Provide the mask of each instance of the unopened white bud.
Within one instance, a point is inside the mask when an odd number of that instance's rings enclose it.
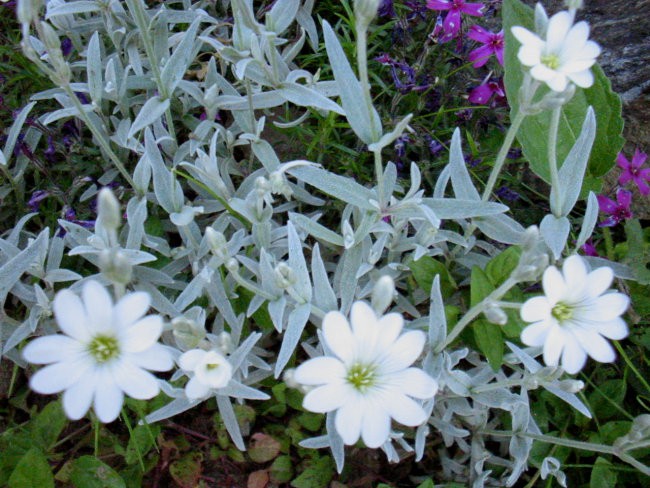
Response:
[[[224,355],[227,355],[233,352],[234,348],[234,345],[231,334],[223,330],[217,337],[217,341],[216,346],[219,351]]]
[[[131,282],[133,271],[133,267],[124,253],[118,249],[104,249],[99,255],[99,264],[102,274],[110,281],[117,284],[125,285]]]
[[[483,311],[484,315],[488,321],[494,324],[502,326],[508,322],[508,318],[506,312],[496,304],[491,304]]]
[[[295,274],[291,268],[284,262],[280,262],[274,269],[276,281],[277,286],[282,289],[286,289],[296,282]]]
[[[121,223],[120,205],[111,189],[105,187],[101,189],[98,195],[98,214],[97,223],[104,227],[106,230],[115,231],[120,227]]]
[[[574,394],[578,392],[583,390],[585,385],[583,381],[577,380],[568,379],[560,381],[558,385],[560,389],[566,392]]]
[[[565,0],[565,6],[569,9],[577,10],[583,8],[584,4],[583,0]]]
[[[299,389],[301,385],[301,384],[296,381],[295,378],[295,368],[288,368],[283,374],[283,380],[287,386],[288,387],[294,389]]]
[[[371,303],[372,307],[378,315],[383,314],[393,301],[396,291],[395,284],[393,278],[387,275],[383,275],[374,285],[371,298]]]
[[[365,28],[367,27],[377,14],[379,6],[380,0],[355,0],[354,7],[354,13],[356,22]]]
[[[227,246],[227,242],[224,234],[218,231],[211,227],[206,227],[205,234],[206,240],[208,244],[213,255],[224,258],[228,256]]]
[[[225,266],[228,271],[233,272],[237,271],[239,267],[239,263],[238,262],[235,258],[231,258],[226,261]]]
[[[199,344],[206,336],[206,332],[204,328],[200,326],[193,320],[185,316],[180,316],[173,319],[171,323],[172,327],[172,332],[175,340],[180,349],[187,350],[197,348]]]

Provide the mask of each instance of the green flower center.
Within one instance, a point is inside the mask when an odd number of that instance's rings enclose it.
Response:
[[[220,364],[216,363],[209,363],[207,364],[206,365],[206,369],[207,371],[211,371],[215,370],[220,367]]]
[[[365,365],[357,363],[350,368],[346,377],[347,382],[353,386],[357,391],[363,392],[373,385],[375,382],[376,376],[374,367],[369,365]]]
[[[551,313],[553,317],[561,323],[565,321],[570,319],[573,315],[573,307],[570,306],[563,303],[557,303],[553,308]]]
[[[550,54],[542,55],[541,58],[541,63],[553,70],[557,70],[559,68],[560,64],[560,60],[558,55],[552,53]]]
[[[107,335],[96,335],[88,345],[88,351],[98,363],[104,363],[119,356],[120,353],[119,344],[115,337]]]

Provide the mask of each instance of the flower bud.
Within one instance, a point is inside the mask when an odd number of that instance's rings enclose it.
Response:
[[[370,24],[377,14],[379,6],[380,0],[355,0],[354,7],[354,11],[355,19],[358,24],[365,29]]]
[[[233,272],[237,271],[239,267],[239,263],[238,262],[235,258],[231,258],[226,261],[225,266],[228,271]]]
[[[373,288],[371,302],[372,307],[378,315],[382,315],[392,302],[396,293],[395,284],[393,278],[387,275],[383,275],[375,284]]]
[[[573,394],[583,390],[585,385],[583,381],[577,380],[568,379],[560,381],[558,385],[560,389],[566,392]]]
[[[234,343],[231,334],[225,331],[223,331],[217,335],[216,347],[223,355],[227,355],[233,352],[234,348]]]
[[[133,271],[133,267],[126,255],[119,249],[114,248],[110,249],[104,249],[99,255],[99,268],[106,278],[113,283],[125,285],[131,282]]]
[[[200,342],[206,337],[206,333],[205,329],[197,324],[197,322],[185,316],[180,316],[173,319],[171,323],[172,327],[172,332],[177,345],[183,351],[197,348]]]
[[[483,313],[487,320],[492,323],[498,325],[503,326],[508,322],[508,318],[506,312],[496,304],[492,303],[486,307]]]
[[[103,226],[108,231],[117,231],[121,224],[120,205],[111,189],[105,187],[100,190],[97,198],[98,208],[98,213],[97,224]]]
[[[584,4],[583,0],[565,0],[565,6],[569,9],[577,10],[583,8]]]
[[[291,268],[284,262],[280,262],[274,269],[276,281],[277,286],[282,289],[286,289],[296,282],[295,274]]]
[[[205,231],[205,237],[208,244],[213,255],[224,259],[228,257],[227,241],[226,240],[224,234],[218,231],[211,227],[207,227]]]

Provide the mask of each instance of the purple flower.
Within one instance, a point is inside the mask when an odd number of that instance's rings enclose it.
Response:
[[[374,60],[382,64],[383,65],[392,65],[396,62],[386,53],[383,53],[383,54],[374,58]]]
[[[490,57],[493,53],[502,67],[504,63],[503,57],[504,53],[504,34],[503,30],[495,34],[477,25],[473,25],[470,29],[468,35],[469,38],[484,45],[470,52],[467,58],[473,62],[473,67],[478,68],[484,66]]]
[[[427,143],[427,146],[431,154],[431,155],[435,156],[437,154],[443,149],[443,145],[440,142],[428,135],[427,136],[426,134],[425,139]]]
[[[407,144],[411,142],[411,140],[408,135],[404,134],[406,135],[399,136],[395,142],[394,147],[395,152],[398,159],[400,160],[406,156],[406,148]]]
[[[624,185],[633,180],[642,195],[646,195],[650,194],[650,188],[647,183],[650,179],[650,168],[641,168],[644,164],[647,158],[647,154],[642,152],[637,147],[631,161],[629,162],[623,153],[619,153],[616,161],[618,166],[623,170],[619,178],[619,184]]]
[[[33,212],[38,212],[40,205],[40,203],[50,195],[50,192],[43,190],[36,190],[32,195],[28,203],[29,208]]]
[[[378,17],[395,17],[396,14],[393,5],[393,0],[383,0],[378,10]]]
[[[506,186],[501,186],[495,193],[498,197],[502,199],[510,202],[514,202],[520,198],[520,194]]]
[[[473,16],[482,16],[483,12],[484,4],[480,3],[470,3],[463,0],[427,0],[427,9],[439,11],[449,11],[444,20],[443,26],[446,33],[451,37],[456,36],[460,29],[461,23],[461,13]]]
[[[595,246],[591,241],[592,240],[589,240],[584,244],[580,248],[586,256],[599,257],[599,255]]]
[[[598,195],[597,198],[599,205],[599,209],[602,212],[610,216],[598,225],[601,227],[609,227],[614,226],[625,220],[633,217],[630,207],[632,198],[632,192],[622,189],[618,189],[616,197],[617,201],[615,202],[603,195]]]
[[[54,140],[53,136],[49,135],[47,137],[47,147],[45,151],[44,150],[44,154],[48,160],[49,161],[53,163],[57,159],[55,158],[56,152],[56,148],[54,144]]]
[[[67,37],[65,37],[61,42],[60,48],[62,52],[63,56],[67,57],[72,51],[73,47],[71,39]]]
[[[468,99],[469,102],[475,104],[484,105],[488,103],[494,94],[498,97],[505,97],[505,92],[503,87],[503,83],[500,79],[496,81],[488,81],[474,88],[470,93]]]

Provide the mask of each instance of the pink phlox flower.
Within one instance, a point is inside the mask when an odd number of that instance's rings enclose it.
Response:
[[[598,225],[601,227],[609,227],[614,226],[625,220],[629,219],[633,217],[630,207],[632,199],[632,192],[622,189],[618,189],[616,196],[616,202],[603,195],[598,195],[597,198],[600,211],[610,216]]]
[[[589,240],[579,248],[583,251],[584,255],[594,257],[600,257],[595,246],[591,240]]]
[[[468,35],[469,38],[484,45],[470,52],[467,58],[472,62],[474,67],[477,68],[484,66],[487,62],[490,56],[494,54],[498,60],[499,64],[503,66],[504,62],[503,58],[504,54],[504,30],[497,33],[493,33],[477,25],[473,25],[470,29]]]
[[[494,95],[499,98],[505,97],[505,93],[503,85],[503,81],[500,79],[495,81],[491,80],[487,81],[476,87],[470,92],[468,99],[469,102],[474,104],[483,105],[487,104]]]
[[[650,168],[642,168],[647,158],[647,154],[642,152],[637,148],[631,160],[629,162],[623,153],[619,153],[616,161],[618,166],[623,170],[619,178],[619,184],[624,185],[633,180],[642,195],[646,195],[650,194],[650,187],[647,183],[650,179]]]
[[[484,4],[480,3],[471,3],[464,0],[428,0],[426,5],[430,10],[443,11],[449,11],[444,20],[443,27],[445,32],[449,37],[453,37],[459,32],[461,24],[461,13],[472,16],[479,17],[483,15]]]

